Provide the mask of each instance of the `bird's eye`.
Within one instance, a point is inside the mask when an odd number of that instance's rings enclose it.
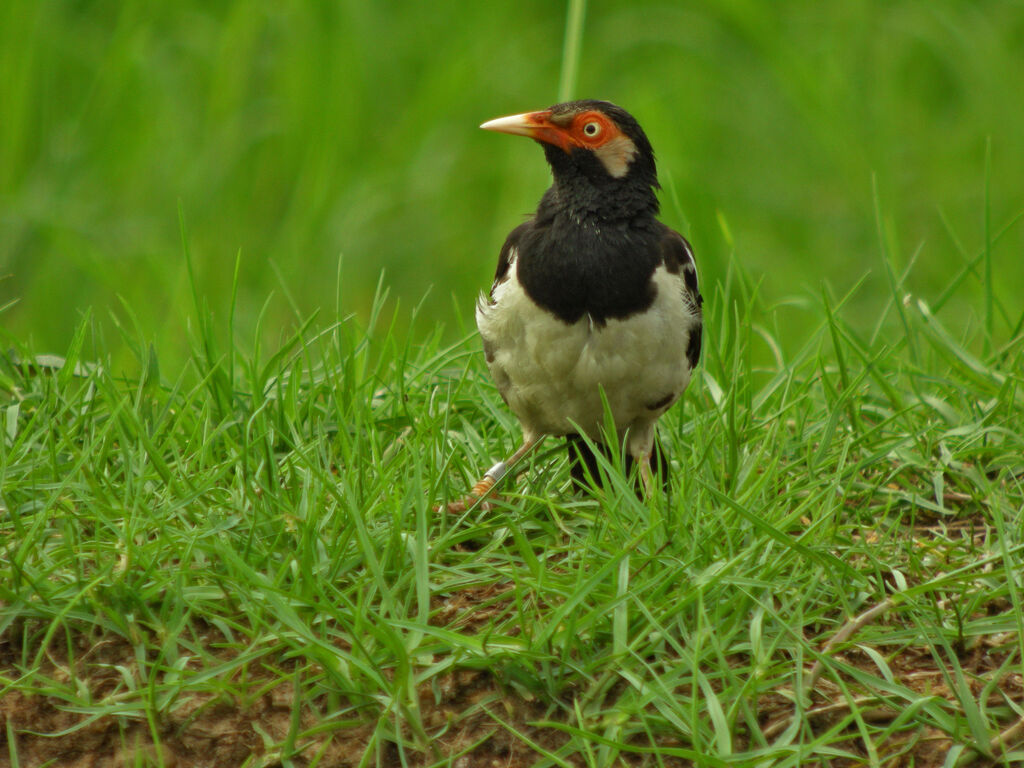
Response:
[[[598,136],[601,131],[601,125],[597,122],[588,122],[583,127],[583,132],[587,137],[592,138]]]

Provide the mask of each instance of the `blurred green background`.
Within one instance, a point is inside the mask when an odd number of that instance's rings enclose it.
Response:
[[[123,296],[166,359],[185,354],[184,332],[193,310],[177,220],[181,204],[200,289],[218,317],[228,315],[236,253],[241,252],[237,330],[246,339],[270,295],[265,327],[271,338],[319,308],[365,315],[380,275],[407,307],[426,297],[422,318],[455,329],[456,307],[469,318],[477,291],[489,285],[502,238],[534,207],[549,178],[541,154],[529,141],[477,131],[482,120],[555,102],[567,8],[550,0],[474,3],[122,0],[4,0],[0,16],[0,306],[17,299],[0,316],[4,328],[40,351],[62,352],[86,307],[106,324]],[[908,287],[926,299],[937,296],[966,258],[985,248],[987,218],[994,233],[1024,206],[1024,3],[1007,0],[844,0],[653,2],[594,0],[587,9],[576,96],[611,99],[637,115],[659,153],[664,220],[687,233],[695,245],[706,287],[723,278],[731,254],[762,283],[769,305],[827,283],[840,294],[870,271],[852,306],[870,324],[889,293],[880,254],[873,184],[888,238],[901,265],[920,252]],[[1002,300],[1016,319],[1024,292],[1024,231],[1017,225],[991,250]],[[982,291],[973,281],[950,310],[969,324]],[[800,309],[785,321],[799,337]],[[991,172],[986,183],[986,145],[991,141]]]

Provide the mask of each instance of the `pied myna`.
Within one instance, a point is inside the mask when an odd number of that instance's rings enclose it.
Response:
[[[476,317],[489,370],[503,398],[522,424],[523,444],[512,456],[491,468],[465,499],[448,505],[452,511],[462,511],[484,494],[546,435],[567,435],[574,478],[583,477],[581,458],[593,475],[597,464],[579,433],[599,444],[605,437],[605,400],[630,457],[638,466],[643,490],[648,496],[655,486],[651,466],[656,421],[684,392],[700,354],[702,337],[702,302],[692,248],[682,236],[657,220],[659,205],[655,192],[659,187],[652,147],[637,121],[623,109],[606,101],[580,100],[485,122],[482,129],[534,138],[541,145],[553,174],[553,185],[544,193],[534,217],[514,229],[502,247],[491,292],[477,302]],[[667,462],[659,455],[660,470],[667,471]]]

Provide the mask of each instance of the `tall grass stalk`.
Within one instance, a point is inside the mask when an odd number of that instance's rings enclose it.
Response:
[[[558,101],[563,102],[571,100],[576,90],[580,59],[582,54],[583,30],[586,12],[587,0],[568,0],[564,40],[558,91]]]

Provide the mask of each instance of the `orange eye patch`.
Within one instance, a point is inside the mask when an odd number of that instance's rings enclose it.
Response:
[[[601,113],[594,111],[586,111],[574,117],[571,133],[572,137],[582,146],[597,147],[602,145],[620,135],[620,131],[611,120]]]

